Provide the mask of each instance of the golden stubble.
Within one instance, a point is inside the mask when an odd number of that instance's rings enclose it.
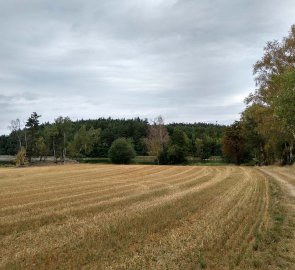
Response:
[[[213,167],[125,165],[75,165],[15,169],[4,168],[0,170],[0,220],[1,224],[0,269],[82,269],[197,269],[206,267],[210,269],[228,269],[245,264],[245,260],[252,256],[256,232],[263,233],[271,226],[269,214],[270,199],[269,194],[269,182],[265,175],[256,169],[230,166]]]

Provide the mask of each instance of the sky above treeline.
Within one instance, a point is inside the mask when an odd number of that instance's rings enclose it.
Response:
[[[252,72],[253,64],[262,57],[266,42],[286,36],[295,20],[295,0],[214,0],[210,1],[196,0],[56,0],[10,0],[0,2],[0,134],[10,132],[7,128],[11,120],[18,118],[25,121],[33,111],[42,115],[41,122],[52,121],[59,116],[69,116],[72,120],[104,117],[123,118],[138,117],[152,119],[159,115],[163,116],[166,122],[205,122],[229,124],[238,119],[245,106],[243,100],[255,87]]]

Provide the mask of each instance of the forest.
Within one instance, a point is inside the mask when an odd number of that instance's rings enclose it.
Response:
[[[150,154],[155,156],[160,155],[161,150],[167,150],[177,146],[183,156],[182,163],[186,156],[198,157],[201,159],[206,159],[212,156],[221,156],[221,144],[222,136],[225,126],[213,124],[200,123],[190,124],[172,124],[164,125],[162,117],[158,117],[150,123],[145,119],[136,118],[134,119],[123,119],[101,118],[94,120],[85,120],[73,121],[68,117],[59,117],[52,123],[46,123],[40,124],[40,120],[41,116],[34,111],[23,126],[19,119],[12,120],[10,125],[11,133],[7,135],[0,136],[0,155],[15,155],[24,148],[29,162],[34,157],[39,157],[41,161],[52,155],[56,161],[63,161],[67,156],[72,158],[93,157],[107,157],[112,144],[119,138],[125,138],[135,151],[136,155],[145,156]],[[163,128],[162,136],[167,137],[167,140],[160,138],[159,128]],[[153,140],[159,150],[149,146]],[[162,158],[161,163],[171,163],[168,161],[164,162]],[[151,134],[155,131],[157,134]]]

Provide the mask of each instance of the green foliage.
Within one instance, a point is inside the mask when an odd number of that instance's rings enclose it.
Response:
[[[40,156],[40,160],[48,154],[48,145],[47,147],[46,142],[44,138],[45,137],[39,137],[36,142],[36,148],[37,152]]]
[[[9,134],[11,135],[1,135],[0,138],[0,155],[13,155],[17,154],[18,148],[18,144],[17,139],[14,138],[13,134]]]
[[[39,122],[39,118],[42,117],[35,112],[33,112],[26,122],[27,136],[27,148],[26,150],[29,161],[31,161],[32,156],[37,155],[36,142],[38,136]]]
[[[133,147],[129,141],[125,138],[117,138],[112,144],[109,151],[109,157],[113,163],[122,164],[126,164],[130,163],[131,159],[135,157],[137,155],[136,154]]]
[[[196,148],[195,152],[195,156],[200,157],[203,161],[203,159],[208,158],[208,156],[206,152],[205,151],[204,143],[202,139],[197,138],[195,141],[195,148]]]
[[[212,156],[222,156],[222,149],[221,142],[225,126],[214,124],[199,123],[191,124],[184,124],[180,123],[178,124],[174,123],[167,126],[170,136],[173,136],[174,130],[178,129],[184,132],[186,138],[185,149],[187,155],[200,158],[203,160],[207,159]]]
[[[160,152],[158,159],[158,164],[164,165],[169,164],[181,164],[185,162],[186,162],[186,158],[184,149],[181,147],[177,145],[168,145],[168,146],[164,148],[164,150]]]
[[[92,127],[88,130],[86,130],[86,125],[82,125],[82,126],[74,136],[74,138],[70,145],[69,150],[70,148],[70,155],[74,157],[79,157],[89,155],[89,154],[93,149],[93,145],[97,143],[99,141],[100,137],[100,129],[95,129]]]
[[[267,163],[266,146],[266,142],[264,134],[263,136],[264,130],[269,129],[262,128],[262,124],[269,125],[267,121],[263,121],[265,114],[268,114],[266,107],[260,104],[253,104],[246,109],[242,114],[241,123],[243,127],[244,138],[246,138],[245,147],[248,151],[254,162],[254,164],[262,165]]]
[[[56,162],[64,159],[66,154],[74,158],[81,157],[108,157],[109,150],[113,142],[117,139],[123,137],[132,139],[132,143],[137,155],[143,156],[149,154],[157,157],[164,148],[173,145],[177,145],[183,148],[184,155],[198,157],[205,159],[211,156],[221,156],[221,150],[220,142],[224,126],[200,123],[190,124],[176,123],[164,126],[163,119],[154,120],[162,123],[148,124],[147,119],[121,119],[101,118],[93,120],[86,120],[72,121],[67,117],[58,117],[54,123],[49,123],[39,124],[39,116],[33,112],[30,122],[25,129],[20,130],[18,134],[14,131],[8,136],[0,136],[0,153],[3,155],[16,155],[20,144],[24,146],[28,145],[28,151],[33,156],[42,158],[46,156],[54,156]],[[161,154],[167,159],[167,151]],[[146,143],[149,138],[151,143]],[[168,160],[162,163],[168,163]]]
[[[221,149],[220,151],[221,145],[221,138],[217,138],[208,136],[204,136],[203,141],[203,151],[201,158],[203,159],[207,159],[212,156],[217,156],[221,155]]]
[[[169,164],[169,162],[167,152],[167,147],[163,149],[159,154],[159,155],[155,161],[155,163],[156,161],[158,165],[164,165]]]
[[[185,162],[186,161],[185,156],[185,149],[178,145],[172,145],[168,147],[167,152],[167,160],[169,164],[180,164]]]
[[[147,135],[148,129],[148,123],[146,119],[142,120],[138,118],[132,119],[122,119],[101,118],[94,120],[83,120],[72,123],[76,132],[84,123],[87,129],[93,128],[101,130],[100,135],[100,140],[93,144],[93,150],[86,156],[93,157],[107,157],[109,149],[111,146],[114,140],[123,137],[128,138],[132,138],[135,150],[138,155],[147,155],[147,148],[145,143],[145,139]]]
[[[61,160],[62,161],[64,162],[66,158],[67,146],[69,142],[70,134],[72,126],[72,122],[70,118],[68,117],[63,117],[61,116],[55,119],[54,127],[55,125],[56,143],[56,149]]]
[[[181,147],[182,147],[183,151],[187,152],[187,150],[189,142],[188,136],[178,127],[175,127],[170,137],[170,144],[173,145],[177,145]]]
[[[35,112],[34,111],[28,119],[26,123],[26,127],[29,129],[37,130],[39,126],[39,117],[40,119],[41,115],[39,115]]]
[[[242,115],[241,120],[245,142],[245,151],[258,165],[266,165],[279,161],[283,164],[290,164],[294,159],[295,127],[295,60],[295,25],[293,25],[288,36],[283,38],[281,42],[277,41],[268,42],[265,48],[263,57],[255,63],[254,70],[255,78],[258,89],[245,100],[248,106]]]
[[[274,109],[274,113],[278,116],[283,125],[292,135],[295,140],[295,69],[290,69],[279,75],[273,77],[272,83],[277,89],[277,95],[271,96],[271,103]]]
[[[241,164],[243,160],[244,154],[244,149],[245,139],[243,136],[241,124],[240,122],[235,122],[235,123],[226,129],[224,133],[223,142],[223,153],[224,155],[228,160],[237,164]]]
[[[24,147],[21,147],[21,148],[17,154],[16,156],[15,163],[17,167],[24,166],[26,164],[27,160],[26,155],[26,151]]]
[[[178,127],[176,127],[172,130],[168,146],[164,148],[161,152],[160,158],[159,160],[161,164],[179,164],[185,162],[186,160],[185,158],[188,152],[188,148],[189,142],[188,136]]]

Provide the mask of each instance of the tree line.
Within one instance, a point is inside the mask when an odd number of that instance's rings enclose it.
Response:
[[[294,160],[295,124],[295,25],[293,25],[289,34],[280,41],[274,41],[268,42],[264,49],[264,54],[262,58],[255,63],[253,70],[257,87],[255,92],[250,94],[245,100],[247,107],[242,113],[239,121],[226,128],[223,139],[223,151],[224,155],[228,160],[236,163],[251,162],[258,165],[266,165],[278,162],[282,164],[291,164]]]
[[[67,157],[73,158],[96,157],[113,157],[113,161],[118,162],[115,156],[120,156],[122,151],[127,151],[131,157],[138,155],[142,156],[149,155],[155,156],[155,162],[159,164],[173,164],[185,162],[187,156],[198,157],[201,161],[212,156],[222,156],[221,144],[222,136],[225,126],[215,124],[197,123],[193,124],[177,123],[165,125],[162,117],[159,117],[150,122],[146,119],[135,118],[133,119],[120,119],[104,118],[73,121],[68,117],[57,117],[53,123],[40,123],[41,116],[34,111],[24,124],[18,119],[11,121],[10,127],[11,133],[7,135],[0,136],[0,155],[17,155],[20,164],[24,163],[26,158],[28,162],[32,162],[32,158],[38,158],[43,161],[49,156],[53,157],[55,162],[64,162]],[[133,150],[122,149],[122,145],[127,145],[126,147]],[[124,163],[129,162],[123,159]],[[112,148],[114,143],[116,147]]]

